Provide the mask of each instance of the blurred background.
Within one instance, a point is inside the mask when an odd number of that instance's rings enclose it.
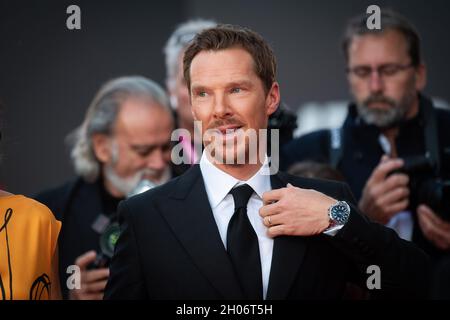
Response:
[[[0,117],[2,136],[1,147],[0,186],[11,192],[30,195],[66,181],[73,173],[64,139],[67,134],[80,124],[91,100],[101,84],[111,78],[123,75],[139,74],[151,78],[164,86],[165,72],[162,48],[176,25],[189,19],[198,17],[213,19],[219,22],[248,26],[263,35],[273,47],[278,59],[278,78],[281,85],[282,100],[293,111],[300,112],[298,134],[325,124],[337,125],[343,116],[340,112],[323,112],[333,106],[345,106],[349,98],[344,70],[345,64],[340,49],[340,38],[347,19],[356,14],[363,13],[370,4],[396,9],[414,23],[422,37],[423,54],[428,67],[428,84],[425,92],[444,106],[450,99],[450,45],[448,33],[450,29],[450,2],[442,0],[378,1],[351,0],[337,1],[328,0],[300,1],[273,0],[221,1],[193,0],[167,0],[163,1],[125,0],[50,1],[44,0],[0,0],[0,7]],[[81,30],[66,29],[67,6],[77,4],[81,10]],[[315,121],[309,119],[309,114],[321,114]]]

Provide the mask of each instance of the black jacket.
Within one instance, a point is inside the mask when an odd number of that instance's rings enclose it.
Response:
[[[62,293],[66,299],[68,291],[66,281],[69,275],[67,272],[67,267],[74,264],[77,257],[85,253],[90,250],[94,250],[100,253],[100,234],[95,231],[92,227],[93,223],[103,211],[100,186],[98,182],[90,183],[85,182],[82,178],[78,178],[57,188],[43,192],[37,195],[35,199],[49,207],[55,215],[58,220],[62,221],[62,227],[59,239],[59,269]]]
[[[119,208],[119,221],[121,225],[121,233],[110,268],[111,272],[105,292],[105,299],[242,299],[243,295],[218,231],[210,206],[199,166],[195,165],[188,172],[164,185],[122,202]],[[409,243],[398,238],[394,232],[380,225],[371,223],[357,212],[355,206],[351,204],[351,214],[348,222],[335,237],[321,235],[310,237],[294,237],[282,236],[275,238],[267,299],[315,299],[338,298],[342,296],[347,281],[352,281],[364,287],[368,276],[366,270],[369,265],[378,265],[381,269],[381,289],[372,296],[397,297],[419,297],[425,294],[425,285],[428,259],[424,253]],[[271,177],[273,189],[284,187],[289,182],[299,187],[316,189],[336,198],[352,203],[352,197],[348,188],[345,184],[299,178],[280,173]]]

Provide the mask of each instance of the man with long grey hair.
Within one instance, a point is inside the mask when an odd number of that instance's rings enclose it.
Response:
[[[113,246],[109,240],[114,238],[115,212],[119,201],[130,195],[144,180],[156,186],[165,182],[171,177],[170,160],[171,143],[170,139],[174,124],[167,97],[163,89],[153,81],[139,76],[128,76],[114,79],[103,85],[96,95],[87,111],[84,121],[67,139],[72,143],[71,157],[77,175],[77,179],[55,189],[40,194],[37,198],[51,209],[63,223],[60,239],[60,270],[62,286],[65,296],[74,299],[101,299],[109,272],[107,260]],[[67,267],[76,264],[82,273],[80,286],[67,280]]]

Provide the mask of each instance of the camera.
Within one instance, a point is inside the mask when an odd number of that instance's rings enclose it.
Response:
[[[120,228],[118,222],[114,222],[109,224],[102,233],[100,237],[100,247],[101,251],[97,255],[96,259],[92,264],[91,268],[104,268],[108,267],[111,259],[114,253],[115,245],[119,237],[120,233]]]
[[[267,155],[271,157],[271,134],[273,129],[278,130],[279,136],[279,150],[286,144],[292,140],[294,132],[297,127],[297,117],[282,101],[279,106],[275,112],[271,114],[268,120],[267,149]]]
[[[428,154],[424,155],[411,156],[403,158],[404,162],[404,166],[401,168],[390,173],[403,173],[409,176],[410,204],[410,208],[415,208],[421,204],[426,204],[443,219],[450,222],[450,180],[445,179],[438,177],[433,163]]]
[[[105,268],[109,267],[110,262],[112,257],[114,253],[114,249],[117,241],[120,235],[120,227],[118,223],[114,219],[112,220],[101,213],[94,223],[92,227],[100,236],[99,242],[100,246],[100,252],[98,252],[95,261],[90,265],[90,269]],[[127,198],[137,195],[153,188],[157,185],[150,180],[144,179],[138,183],[135,187],[127,196]]]
[[[278,129],[280,133],[280,145],[283,145],[288,142],[292,140],[294,131],[297,127],[297,117],[287,106],[282,101],[279,106],[273,114],[271,114],[268,120],[268,130],[274,129]],[[269,134],[267,139],[271,139]],[[269,141],[268,145],[270,145],[270,140]]]

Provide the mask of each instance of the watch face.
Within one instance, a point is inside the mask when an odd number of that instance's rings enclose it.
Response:
[[[344,224],[347,222],[349,214],[349,210],[348,205],[345,204],[347,203],[339,202],[332,208],[332,217],[335,222],[339,224]]]

